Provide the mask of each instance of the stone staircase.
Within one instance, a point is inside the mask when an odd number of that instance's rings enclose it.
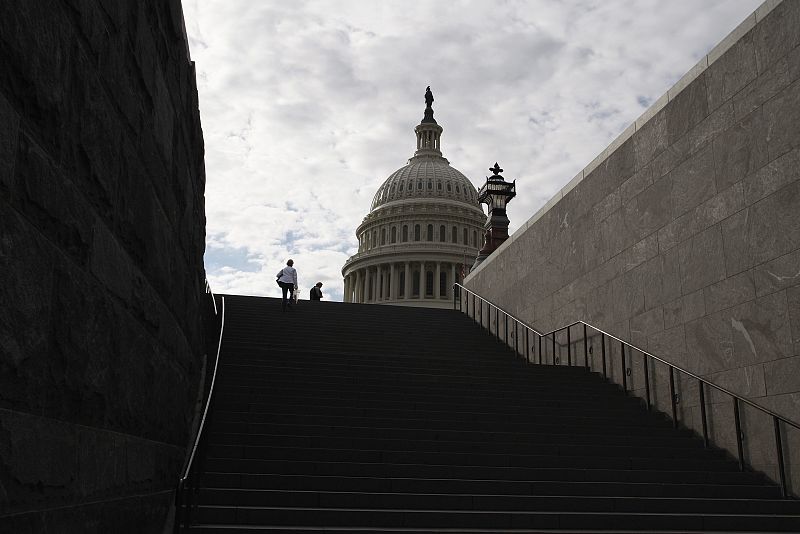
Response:
[[[226,323],[208,453],[192,532],[575,532],[800,531],[800,501],[780,500],[778,488],[759,474],[738,472],[738,463],[721,451],[704,449],[701,439],[686,430],[675,430],[665,416],[645,411],[641,401],[582,368],[527,364],[457,311],[303,301],[284,314],[278,299],[226,296]]]

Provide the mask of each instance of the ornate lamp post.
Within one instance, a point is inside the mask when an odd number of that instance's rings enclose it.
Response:
[[[508,232],[509,220],[506,213],[506,206],[516,194],[515,189],[515,181],[510,183],[505,181],[504,177],[499,174],[504,171],[497,163],[489,170],[493,172],[493,177],[488,177],[486,182],[478,192],[478,200],[488,205],[488,216],[485,225],[484,243],[472,268],[476,267],[483,261],[509,237]]]

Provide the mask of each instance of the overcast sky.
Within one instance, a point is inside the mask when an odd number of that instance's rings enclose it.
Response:
[[[425,86],[433,89],[435,117],[443,128],[442,151],[452,164],[480,187],[495,160],[505,169],[505,178],[517,180],[517,196],[508,208],[512,231],[519,227],[701,58],[760,4],[758,0],[680,0],[376,1],[324,1],[184,0],[186,25],[196,69],[206,153],[207,273],[214,292],[274,296],[280,293],[274,277],[287,258],[294,258],[303,299],[312,285],[321,280],[327,300],[342,300],[341,266],[358,249],[354,230],[367,213],[377,187],[412,156],[415,146],[414,127],[423,118]]]

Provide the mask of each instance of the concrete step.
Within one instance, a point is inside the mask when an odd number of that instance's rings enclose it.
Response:
[[[573,487],[563,483],[544,486],[540,483],[513,483],[499,484],[482,481],[426,481],[404,480],[373,484],[359,482],[336,488],[334,480],[324,484],[299,480],[296,487],[304,489],[248,489],[208,487],[199,492],[198,501],[200,505],[231,506],[273,506],[320,508],[353,508],[422,510],[573,512],[675,513],[748,514],[800,514],[800,501],[775,499],[773,493],[764,490],[762,499],[756,491],[751,498],[737,498],[736,494],[745,493],[735,486],[666,484],[656,485],[580,483]],[[446,493],[436,490],[443,487],[447,489]]]
[[[211,443],[208,447],[208,454],[216,457],[250,459],[284,458],[289,459],[310,459],[324,461],[357,461],[404,463],[456,463],[462,465],[485,465],[532,466],[552,465],[561,458],[590,456],[607,461],[611,459],[634,460],[693,460],[699,462],[713,460],[723,460],[727,457],[720,451],[700,449],[674,449],[669,447],[589,446],[567,444],[532,447],[524,444],[517,446],[511,444],[501,447],[485,447],[462,444],[427,442],[416,443],[399,440],[313,440],[306,437],[282,436],[273,436],[266,445],[232,445]]]
[[[366,445],[385,443],[412,443],[416,446],[454,447],[450,449],[467,448],[474,450],[481,448],[500,450],[507,447],[540,450],[544,447],[566,445],[624,446],[641,448],[660,447],[703,449],[703,441],[694,436],[671,436],[600,434],[562,431],[557,433],[535,432],[526,433],[467,430],[411,429],[399,427],[391,428],[381,428],[345,426],[285,424],[281,425],[246,425],[237,432],[223,432],[219,425],[214,425],[210,430],[210,442],[220,444],[261,445],[270,442],[272,437],[286,437],[306,441],[310,438],[333,446],[341,442],[351,443],[357,441]]]
[[[768,485],[768,480],[763,475],[751,472],[701,470],[689,471],[679,470],[552,467],[526,468],[520,467],[405,464],[276,460],[248,460],[209,458],[205,479],[209,486],[220,487],[230,487],[230,478],[224,483],[214,477],[238,477],[242,488],[266,488],[260,480],[262,476],[271,477],[302,476],[388,478],[461,479],[515,481],[614,482],[744,485]]]
[[[212,432],[263,434],[283,426],[304,425],[342,428],[341,432],[387,432],[415,430],[445,432],[478,432],[499,435],[507,434],[511,436],[533,434],[540,436],[563,434],[577,428],[590,440],[597,436],[618,436],[624,438],[629,436],[670,437],[693,438],[694,434],[687,430],[676,430],[666,423],[662,426],[648,425],[618,425],[614,419],[598,421],[587,417],[565,419],[557,416],[525,416],[520,422],[484,420],[450,417],[448,413],[437,419],[383,418],[334,415],[317,415],[305,413],[284,414],[268,413],[216,412],[210,428]]]
[[[612,512],[563,512],[417,510],[391,509],[381,510],[363,507],[353,508],[291,507],[199,506],[197,512],[199,522],[253,525],[267,524],[277,526],[333,526],[353,528],[385,528],[407,527],[423,529],[437,528],[508,529],[608,529],[630,531],[661,530],[668,529],[676,531],[754,531],[797,532],[798,523],[795,515],[739,514],[636,513]]]
[[[614,426],[621,427],[672,428],[672,422],[662,414],[645,412],[639,405],[588,407],[576,412],[573,407],[554,407],[533,411],[526,406],[507,405],[489,412],[487,407],[468,408],[462,407],[443,411],[438,405],[419,404],[409,407],[398,407],[394,405],[365,407],[356,403],[351,406],[326,404],[309,399],[307,404],[299,403],[295,406],[278,406],[270,404],[255,404],[243,399],[239,401],[218,401],[215,421],[241,420],[242,415],[234,416],[230,414],[251,414],[254,422],[258,422],[261,416],[270,414],[284,418],[293,416],[357,418],[425,421],[432,425],[441,422],[447,429],[447,423],[459,424],[464,423],[483,425],[500,425],[496,429],[505,424],[536,424],[566,426],[579,426],[583,428]],[[679,434],[687,431],[675,429]]]
[[[561,470],[594,472],[595,470],[616,471],[624,481],[640,472],[700,472],[734,477],[753,476],[763,484],[764,480],[760,475],[735,471],[737,465],[732,459],[720,458],[711,459],[614,457],[529,455],[525,457],[466,455],[432,455],[377,454],[367,451],[361,456],[343,451],[318,449],[310,451],[289,448],[273,447],[270,452],[264,451],[261,458],[209,455],[205,463],[208,470],[218,472],[246,472],[259,473],[274,472],[279,466],[291,474],[312,465],[325,473],[334,472],[347,476],[341,469],[356,469],[350,474],[374,476],[391,476],[396,472],[402,476],[416,476],[423,471],[441,479],[444,473],[462,473],[453,476],[463,478],[478,477],[480,473],[489,478],[501,478],[496,473],[506,473],[505,477],[518,478],[507,473],[519,471],[519,476],[545,469]],[[464,470],[476,474],[464,475]]]

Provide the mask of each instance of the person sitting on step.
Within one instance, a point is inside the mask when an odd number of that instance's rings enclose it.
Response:
[[[324,297],[321,290],[322,284],[323,286],[322,282],[317,282],[315,286],[311,288],[310,293],[310,301],[319,301]]]

